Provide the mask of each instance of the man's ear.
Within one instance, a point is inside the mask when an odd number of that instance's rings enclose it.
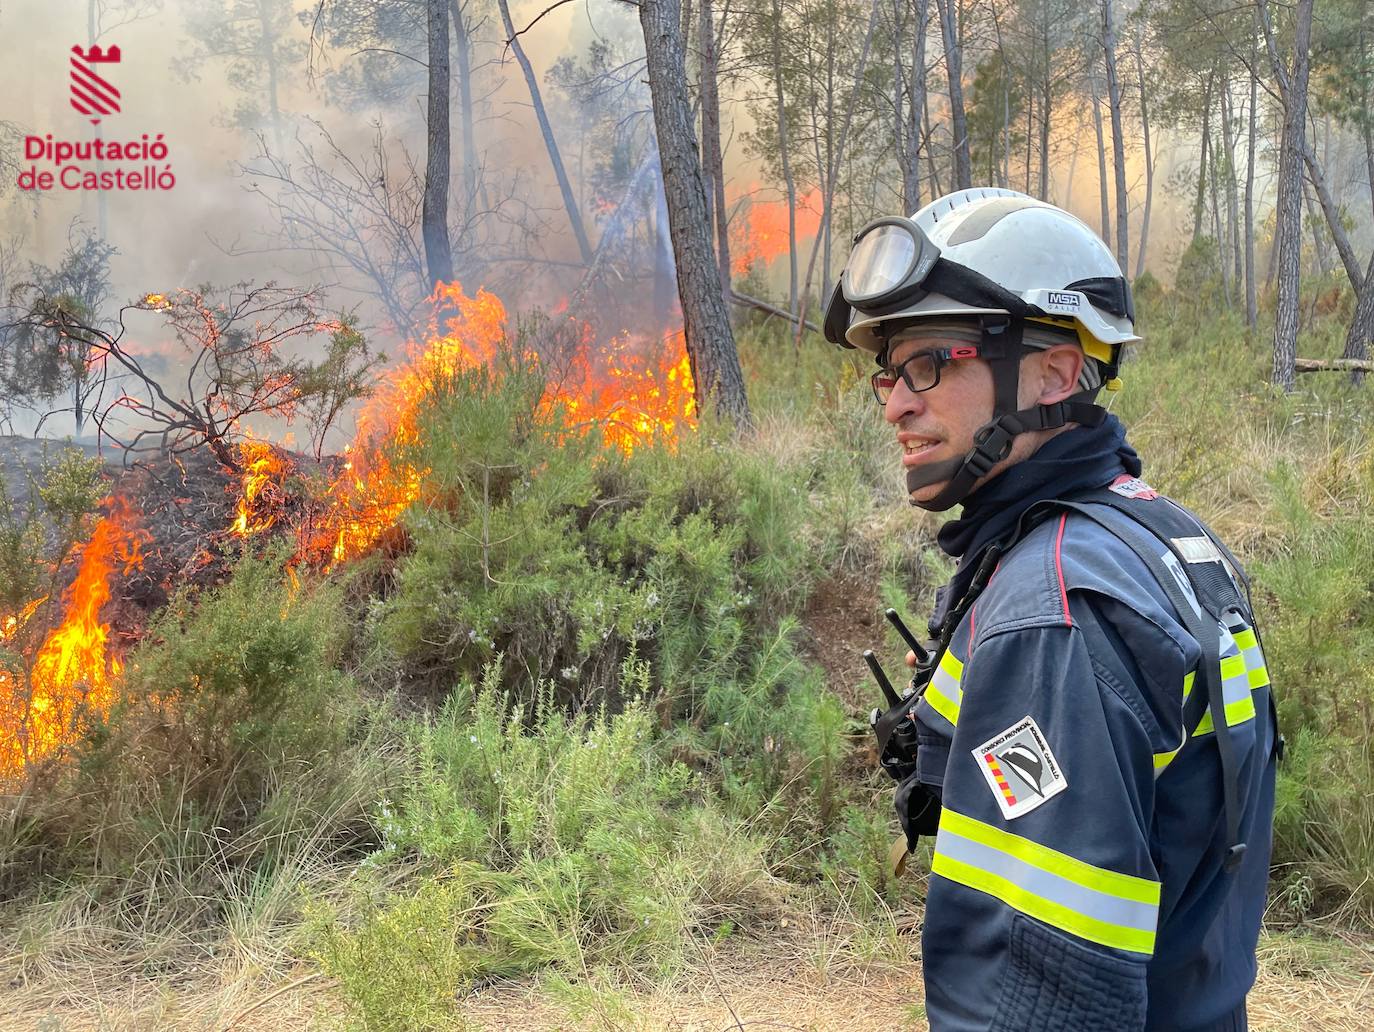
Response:
[[[1038,404],[1052,404],[1063,400],[1078,392],[1078,381],[1086,359],[1080,347],[1072,344],[1063,344],[1050,347],[1037,355],[1041,368],[1040,394],[1036,400]]]

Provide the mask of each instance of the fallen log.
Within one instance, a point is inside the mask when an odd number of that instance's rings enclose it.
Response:
[[[1335,359],[1320,359],[1296,358],[1295,363],[1296,372],[1303,373],[1325,371],[1360,372],[1374,372],[1374,361],[1368,360],[1339,358]]]
[[[772,315],[783,318],[795,324],[798,320],[796,316],[783,309],[769,303],[732,290],[731,299],[734,303],[743,307],[751,307]],[[802,320],[802,324],[805,328],[818,335],[823,335],[821,329],[815,324],[808,320]]]

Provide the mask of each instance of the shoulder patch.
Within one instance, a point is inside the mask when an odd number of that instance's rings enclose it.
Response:
[[[1115,479],[1108,489],[1125,497],[1143,500],[1152,500],[1158,497],[1157,492],[1141,479],[1127,475],[1122,475]]]
[[[1029,715],[971,751],[978,764],[1005,818],[1010,820],[1029,812],[1068,787],[1067,780],[1038,725]]]

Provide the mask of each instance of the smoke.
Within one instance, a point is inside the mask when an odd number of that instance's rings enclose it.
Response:
[[[406,324],[355,263],[284,244],[308,244],[312,233],[268,203],[280,187],[259,174],[264,143],[293,175],[304,170],[299,141],[325,152],[321,131],[363,173],[404,183],[414,170],[423,173],[426,139],[423,4],[396,5],[388,17],[411,33],[408,56],[385,55],[384,46],[336,45],[327,19],[348,14],[351,5],[288,0],[275,43],[292,57],[269,69],[244,42],[205,36],[205,12],[230,7],[240,0],[94,0],[55,8],[38,0],[19,0],[0,9],[0,32],[17,44],[0,70],[1,121],[29,134],[67,140],[90,140],[93,126],[68,103],[70,47],[88,42],[88,17],[94,10],[107,27],[97,42],[120,45],[123,60],[107,69],[121,93],[121,111],[104,119],[99,132],[107,140],[162,136],[177,185],[169,191],[82,192],[57,189],[38,194],[15,189],[14,175],[25,163],[20,139],[1,140],[0,246],[19,241],[10,282],[32,262],[52,266],[61,259],[75,218],[87,232],[100,229],[118,250],[109,272],[113,305],[186,286],[274,281],[293,286],[326,285],[328,308],[354,310],[377,347],[395,352]],[[489,213],[470,222],[458,187],[451,200],[456,249],[466,241],[470,261],[459,263],[466,290],[493,289],[511,310],[554,307],[578,290],[584,271],[525,84],[494,6],[474,3],[472,65],[477,163],[487,186],[471,208]],[[571,58],[584,68],[598,46],[631,63],[643,52],[638,20],[628,5],[588,2],[547,9],[546,0],[513,3],[512,16],[537,76],[594,247],[620,196],[597,181],[597,162],[607,163],[608,134],[651,130],[642,70],[626,64],[627,89],[638,89],[640,98],[602,122],[599,137],[583,133],[578,106],[552,79],[557,62]],[[747,237],[738,252],[756,256],[755,277],[777,296],[786,295],[785,213],[778,228],[778,191],[744,145],[753,130],[747,97],[767,94],[766,85],[742,78],[723,82],[722,110],[728,202]],[[1057,108],[1051,140],[1051,197],[1099,230],[1097,163],[1091,122],[1082,106],[1067,97]],[[1173,170],[1193,160],[1189,143],[1158,132],[1149,265],[1156,273],[1176,257],[1188,227],[1188,199],[1167,187]],[[643,278],[618,291],[613,276],[591,306],[613,322],[643,314]],[[417,225],[405,267],[383,268],[381,278],[400,283],[410,275],[409,302],[425,294]],[[1127,147],[1134,255],[1144,183],[1143,155],[1133,138]],[[338,77],[351,74],[355,85],[380,66],[391,70],[387,95],[345,94]],[[464,174],[456,83],[451,126],[454,182]],[[655,249],[646,239],[617,261],[647,275]],[[937,138],[941,135],[941,68],[933,68],[928,83]],[[803,273],[816,217],[803,211],[799,244]],[[880,194],[849,200],[879,216],[896,210]],[[340,224],[359,232],[368,214],[359,206],[342,214]],[[834,274],[844,257],[842,239],[857,226],[835,226]],[[387,168],[369,165],[379,131]],[[271,120],[267,90],[274,80],[280,121]],[[370,260],[383,245],[370,239],[355,248]],[[656,204],[647,196],[640,220],[655,221]],[[150,316],[136,332],[155,335],[157,323]],[[1015,159],[1011,187],[1025,188]],[[627,150],[622,162],[633,169],[640,156]],[[798,192],[818,206],[809,182]],[[210,56],[206,50],[237,51],[237,57]],[[256,126],[245,126],[245,112],[257,112]],[[745,198],[761,205],[752,220]]]

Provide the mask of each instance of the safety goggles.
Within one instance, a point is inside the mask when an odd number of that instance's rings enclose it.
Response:
[[[941,369],[951,361],[981,357],[983,349],[977,345],[960,344],[947,347],[918,352],[896,367],[881,369],[872,374],[870,380],[874,396],[879,404],[886,405],[900,377],[910,392],[918,393],[930,390],[939,384]]]
[[[916,303],[929,292],[921,285],[940,256],[940,250],[914,221],[903,217],[894,216],[877,219],[859,231],[826,313],[826,333],[836,342],[842,339],[851,308],[874,314]],[[831,327],[832,318],[838,323]]]

